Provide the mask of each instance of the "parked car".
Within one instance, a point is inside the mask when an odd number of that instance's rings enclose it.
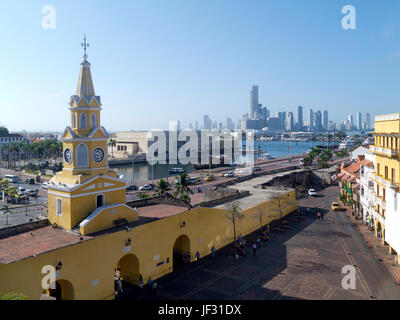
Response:
[[[33,197],[36,197],[38,193],[38,190],[33,190],[29,189],[25,191],[25,195]]]
[[[299,165],[302,166],[304,166],[304,160],[302,159],[299,160]]]
[[[337,211],[341,210],[339,203],[336,202],[332,202],[331,207],[332,211]]]
[[[135,185],[130,185],[125,189],[128,191],[138,190],[138,187]]]
[[[20,195],[24,195],[26,190],[25,188],[21,187],[19,187],[18,190],[18,194]]]
[[[253,171],[254,172],[261,171],[261,168],[258,166],[254,166]]]
[[[35,184],[35,179],[33,178],[29,178],[25,180],[25,183],[28,184],[32,185]]]
[[[138,190],[141,191],[150,191],[154,188],[149,184],[146,184],[140,187],[139,188]]]
[[[308,195],[311,196],[317,196],[317,194],[315,190],[316,189],[309,189],[308,191]]]
[[[41,187],[43,188],[41,189],[48,189],[48,184],[49,183],[46,182],[42,183]]]

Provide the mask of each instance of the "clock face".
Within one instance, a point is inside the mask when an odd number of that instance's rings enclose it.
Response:
[[[95,148],[92,153],[92,157],[95,162],[99,163],[103,161],[104,157],[104,150],[100,148]]]
[[[66,148],[64,152],[64,159],[66,163],[71,163],[72,161],[72,153],[71,149],[67,148]]]

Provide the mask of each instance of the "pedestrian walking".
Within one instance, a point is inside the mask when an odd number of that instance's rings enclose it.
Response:
[[[216,252],[214,245],[213,245],[211,249],[211,254],[212,258],[215,258],[215,250]]]
[[[116,295],[120,293],[123,293],[122,281],[122,277],[120,275],[120,268],[117,268],[117,269],[114,276],[115,283]]]
[[[253,241],[252,246],[253,252],[253,256],[257,255],[256,254],[257,247],[255,243]]]
[[[141,274],[139,276],[139,285],[142,290],[143,288],[143,278]]]
[[[317,215],[320,220],[322,220],[322,217],[320,212],[318,211]]]
[[[198,264],[200,259],[200,254],[198,250],[196,253],[196,257]]]
[[[186,252],[184,258],[186,264],[189,264],[190,262],[190,253],[188,252]]]

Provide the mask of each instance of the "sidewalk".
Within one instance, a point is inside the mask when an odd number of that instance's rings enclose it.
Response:
[[[375,256],[377,260],[383,263],[383,264],[392,275],[395,283],[400,283],[400,266],[398,262],[395,254],[389,254],[389,245],[383,245],[382,239],[376,236],[374,231],[368,230],[368,226],[363,223],[362,220],[356,220],[354,215],[353,217],[350,212],[346,210],[346,216],[350,219],[354,226],[361,234],[365,241],[365,245],[370,248],[370,249]]]

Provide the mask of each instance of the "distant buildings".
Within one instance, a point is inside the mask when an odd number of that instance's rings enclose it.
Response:
[[[258,98],[258,87],[259,86],[255,85],[252,88],[251,92],[250,90],[250,118],[252,119],[256,118],[256,113],[259,105]]]
[[[202,129],[211,129],[226,128],[232,130],[238,129],[247,130],[268,130],[320,132],[329,131],[363,131],[372,130],[371,123],[371,117],[370,113],[365,113],[365,122],[360,111],[356,113],[356,118],[351,114],[348,115],[346,120],[342,120],[338,122],[333,121],[329,119],[329,114],[328,110],[316,110],[309,107],[308,114],[308,121],[305,121],[305,111],[304,106],[298,105],[297,111],[282,111],[287,108],[280,108],[280,110],[272,116],[271,110],[259,103],[259,89],[258,85],[253,85],[250,91],[250,109],[248,113],[244,113],[242,117],[236,121],[233,121],[232,117],[227,117],[226,125],[217,122],[216,120],[212,121],[208,115],[204,115]],[[198,129],[197,123],[194,129]]]

